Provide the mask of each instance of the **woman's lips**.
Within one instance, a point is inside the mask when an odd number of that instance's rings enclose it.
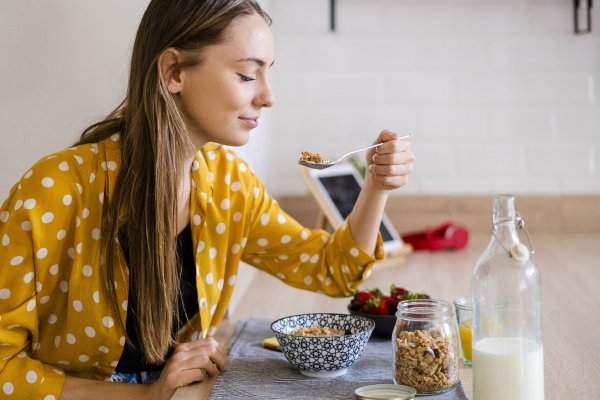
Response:
[[[258,118],[253,118],[239,117],[240,121],[241,120],[247,125],[252,128],[254,128],[258,127]]]

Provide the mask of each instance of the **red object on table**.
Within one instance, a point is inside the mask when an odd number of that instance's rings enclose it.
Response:
[[[415,251],[422,250],[438,251],[441,250],[455,250],[463,248],[468,244],[469,231],[464,227],[450,221],[444,223],[439,226],[427,229],[425,231],[408,233],[401,235],[402,240],[412,246]]]

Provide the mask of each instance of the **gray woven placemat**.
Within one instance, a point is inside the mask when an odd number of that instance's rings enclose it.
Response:
[[[328,379],[310,378],[300,374],[286,359],[282,353],[261,347],[262,339],[275,335],[270,329],[270,321],[254,319],[238,322],[232,335],[229,352],[227,370],[218,377],[211,392],[210,399],[226,399],[253,398],[313,400],[318,399],[339,399],[350,400],[355,398],[354,392],[356,388],[370,384],[392,383],[392,346],[391,341],[372,337],[360,359],[350,367],[344,376]],[[453,390],[437,396],[418,396],[419,400],[468,400],[460,382]]]

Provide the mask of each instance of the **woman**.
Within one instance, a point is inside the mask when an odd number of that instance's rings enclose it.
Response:
[[[345,225],[331,235],[323,231],[305,229],[283,212],[245,162],[219,145],[239,146],[246,143],[264,108],[272,107],[274,101],[267,75],[274,58],[269,18],[253,0],[152,0],[144,14],[134,43],[128,92],[122,104],[105,119],[85,130],[76,146],[44,158],[23,175],[0,210],[0,361],[0,383],[2,394],[13,398],[68,399],[104,399],[114,394],[136,398],[169,399],[178,387],[207,378],[225,369],[226,353],[212,337],[225,312],[236,280],[237,267],[241,260],[272,274],[291,286],[338,296],[350,296],[375,261],[382,259],[382,244],[377,232],[389,192],[405,184],[412,168],[413,157],[408,143],[396,140],[397,134],[384,130],[375,140],[385,144],[367,154],[368,172],[362,192]],[[146,385],[129,385],[115,382],[140,382]]]

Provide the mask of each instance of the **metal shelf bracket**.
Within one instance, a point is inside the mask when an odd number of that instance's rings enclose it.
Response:
[[[334,33],[336,26],[336,0],[330,0],[330,31]],[[577,1],[579,0],[574,0]],[[592,0],[587,0],[590,1]]]
[[[591,11],[593,4],[593,0],[573,0],[574,10],[574,30],[575,34],[591,33]],[[580,9],[582,1],[585,1],[587,6],[586,7],[586,16],[587,28],[581,28],[579,19],[580,15]]]
[[[593,0],[573,0],[573,6],[574,26],[574,30],[575,34],[591,33],[592,25],[591,16],[591,12],[593,5]],[[336,0],[329,0],[330,16],[330,31],[333,32],[336,30]],[[586,28],[582,28],[580,24],[581,2],[586,2],[585,12]]]

